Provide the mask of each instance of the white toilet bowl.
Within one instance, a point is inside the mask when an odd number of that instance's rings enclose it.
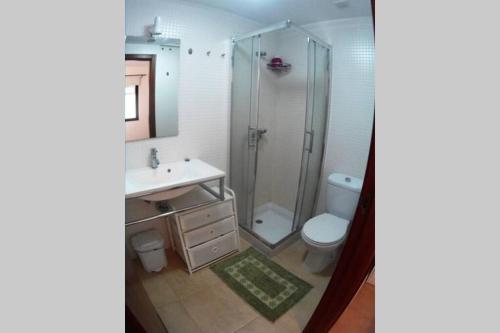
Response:
[[[363,181],[361,179],[338,173],[333,173],[328,176],[326,199],[327,213],[319,215],[308,220],[303,226],[301,234],[304,241],[308,249],[304,264],[309,271],[314,272],[320,272],[336,260],[341,251],[350,223],[354,216],[358,201]]]
[[[311,272],[320,272],[336,260],[346,237],[349,221],[341,218],[329,213],[325,213],[312,218],[305,223],[302,229],[301,234],[302,238],[305,243],[308,250],[304,263],[307,269]]]

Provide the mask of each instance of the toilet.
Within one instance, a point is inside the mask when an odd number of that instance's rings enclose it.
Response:
[[[310,272],[320,272],[336,260],[344,243],[348,230],[356,209],[362,185],[362,179],[361,179],[338,173],[329,174],[326,195],[326,199],[327,213],[321,214],[310,219],[304,224],[301,233],[302,238],[308,249],[304,264]]]

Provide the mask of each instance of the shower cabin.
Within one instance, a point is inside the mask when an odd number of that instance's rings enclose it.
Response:
[[[239,223],[241,228],[267,247],[273,249],[298,233],[305,222],[313,216],[319,189],[328,119],[331,46],[289,20],[264,29],[233,39],[232,66],[232,99],[230,129],[230,163],[229,182],[236,195]]]

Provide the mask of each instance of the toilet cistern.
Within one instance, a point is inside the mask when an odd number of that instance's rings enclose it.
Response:
[[[157,148],[152,148],[151,151],[151,156],[150,154],[151,162],[151,168],[156,169],[157,169],[160,163],[160,162],[157,156],[158,150]]]

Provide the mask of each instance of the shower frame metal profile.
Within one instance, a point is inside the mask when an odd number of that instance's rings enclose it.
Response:
[[[232,43],[237,42],[242,40],[260,35],[266,33],[282,30],[289,28],[293,28],[301,32],[305,35],[319,44],[325,47],[330,50],[333,50],[331,45],[300,26],[294,23],[290,20],[285,20],[258,30],[249,33],[236,36],[232,38]]]
[[[311,78],[310,57],[311,57],[310,50],[311,43],[315,43],[325,48],[327,52],[327,58],[326,69],[327,73],[326,104],[326,119],[329,120],[330,104],[331,66],[332,46],[310,32],[294,23],[290,20],[286,20],[252,32],[234,37],[232,39],[232,66],[234,71],[234,60],[235,48],[238,42],[251,38],[259,37],[264,34],[291,28],[300,32],[307,37],[307,51],[308,57],[307,61],[306,112],[306,120],[304,124],[305,130],[303,141],[303,155],[306,150],[306,137],[309,137],[308,146],[312,144],[314,134],[307,130],[307,116],[314,111],[313,107],[310,102],[311,96],[314,100],[314,82],[314,78]],[[248,181],[248,186],[252,186],[247,203],[247,209],[251,210],[250,226],[245,226],[240,223],[239,226],[272,250],[284,243],[300,231],[299,219],[304,199],[305,185],[306,180],[304,175],[307,175],[309,163],[306,166],[302,157],[293,222],[291,232],[277,243],[272,244],[253,231],[255,189],[257,177],[258,149],[258,139],[257,144],[254,163],[252,179]],[[261,69],[259,64],[256,68],[256,94],[250,96],[251,103],[257,103],[257,119],[259,110],[260,81],[261,77],[260,73]],[[327,139],[328,133],[328,120],[325,126],[323,140],[323,144],[321,150],[320,170],[317,176],[320,179],[325,156],[324,143]],[[231,88],[231,105],[230,122],[232,126],[233,120],[234,94],[234,81],[232,77]],[[314,202],[313,211],[317,210],[316,209],[320,186],[319,183],[314,195]],[[233,126],[230,127],[230,138],[233,139]],[[259,43],[258,55],[261,52]],[[232,163],[231,156],[228,163]],[[250,112],[252,112],[252,106],[250,106]],[[230,173],[230,184],[232,175]],[[249,83],[253,86],[253,81]],[[251,100],[255,97],[255,101]]]

